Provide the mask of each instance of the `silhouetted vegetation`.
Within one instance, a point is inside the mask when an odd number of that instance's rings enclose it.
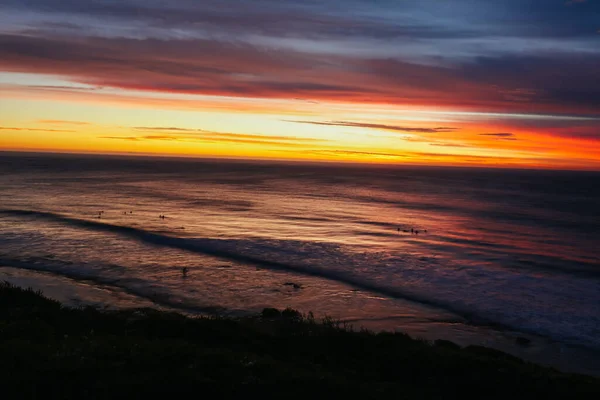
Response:
[[[318,322],[312,315],[304,316],[294,310],[266,309],[256,317],[236,319],[214,317],[190,318],[178,314],[147,309],[120,311],[100,311],[93,308],[71,309],[44,297],[40,293],[0,283],[0,380],[3,398],[64,398],[91,399],[125,397],[135,398],[165,396],[175,399],[183,396],[199,398],[208,396],[208,388],[219,391],[217,399],[229,395],[248,396],[253,393],[279,393],[287,399],[311,396],[343,396],[353,398],[383,398],[391,395],[405,399],[428,399],[472,395],[476,398],[497,399],[600,398],[600,384],[597,378],[566,374],[531,364],[497,351],[475,346],[463,349],[448,341],[427,342],[413,339],[403,334],[353,331],[330,319]]]

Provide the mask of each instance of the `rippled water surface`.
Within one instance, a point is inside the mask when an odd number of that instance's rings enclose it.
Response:
[[[0,265],[14,271],[43,272],[103,291],[97,302],[129,305],[134,299],[191,312],[249,313],[267,306],[296,308],[376,327],[392,328],[410,321],[416,326],[427,323],[442,330],[457,326],[493,326],[595,349],[600,349],[600,176],[596,173],[318,165],[272,163],[10,154],[0,154]],[[187,277],[182,276],[182,267],[190,268]]]

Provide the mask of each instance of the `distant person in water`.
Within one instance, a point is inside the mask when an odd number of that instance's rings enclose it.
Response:
[[[414,232],[414,230],[412,227],[411,229],[411,234],[415,233]]]
[[[189,270],[188,267],[183,267],[182,270],[182,274],[184,277],[188,277],[187,276]]]

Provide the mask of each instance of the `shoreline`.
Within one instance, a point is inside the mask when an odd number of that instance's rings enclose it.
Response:
[[[495,349],[527,361],[554,368],[569,373],[577,373],[600,377],[600,351],[558,342],[544,337],[508,330],[495,329],[491,327],[472,325],[456,321],[420,319],[412,316],[391,316],[371,320],[363,318],[349,319],[340,319],[340,321],[356,329],[367,329],[374,332],[397,332],[406,334],[413,338],[430,341],[441,340],[448,340],[463,347],[474,345]],[[28,287],[43,291],[45,296],[71,307],[81,307],[90,306],[106,310],[124,310],[140,308],[152,308],[160,311],[173,312],[188,316],[209,316],[214,314],[191,311],[175,307],[162,305],[149,299],[138,296],[116,287],[100,285],[96,283],[77,280],[54,273],[20,269],[7,266],[0,266],[0,281],[6,281],[20,287]],[[253,314],[247,311],[246,315]]]
[[[600,379],[584,375],[568,374],[526,362],[502,352],[479,346],[461,347],[449,341],[441,340],[431,342],[413,339],[402,333],[358,331],[348,330],[332,319],[318,320],[310,315],[304,316],[293,310],[264,309],[261,314],[245,318],[187,317],[177,313],[143,309],[118,311],[98,310],[92,307],[70,309],[36,291],[19,288],[5,283],[0,285],[0,379],[4,393],[25,399],[50,398],[113,398],[117,395],[140,398],[152,394],[187,396],[209,385],[218,387],[220,395],[252,391],[286,394],[288,398],[304,398],[318,389],[319,393],[336,394],[345,393],[363,398],[379,398],[390,395],[423,399],[446,398],[455,395],[471,395],[493,399],[505,399],[518,394],[520,398],[597,398],[600,394]]]

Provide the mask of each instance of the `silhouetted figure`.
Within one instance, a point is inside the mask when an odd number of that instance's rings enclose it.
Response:
[[[397,231],[400,232],[400,228],[398,226]]]
[[[417,236],[419,234],[419,230],[416,230],[415,233]]]
[[[411,228],[411,234],[414,234],[414,230],[415,229]]]
[[[302,286],[303,285],[292,282],[287,282],[283,284],[286,286],[290,286],[297,290],[302,288]]]
[[[424,230],[425,233],[427,233],[427,230]]]
[[[188,267],[183,267],[182,269],[182,273],[183,277],[187,277],[188,271],[189,271]]]

